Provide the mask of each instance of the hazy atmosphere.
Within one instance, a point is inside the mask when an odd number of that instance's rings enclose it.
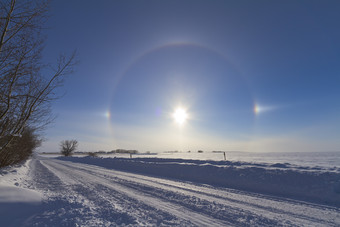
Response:
[[[136,1],[72,1],[58,0],[51,3],[50,10],[51,16],[47,24],[47,40],[43,55],[44,62],[53,61],[59,53],[69,53],[76,49],[78,63],[73,74],[66,79],[64,87],[58,90],[62,98],[53,104],[53,110],[58,116],[45,135],[47,140],[41,150],[49,152],[58,151],[58,143],[67,137],[79,140],[79,150],[108,150],[120,148],[144,151],[185,150],[197,150],[284,151],[339,151],[340,117],[340,54],[340,5],[338,1]],[[177,110],[181,116],[175,117]]]
[[[42,226],[240,226],[248,227],[301,226],[340,226],[340,1],[324,0],[222,0],[165,0],[159,1],[123,0],[0,0],[0,225],[9,227]]]

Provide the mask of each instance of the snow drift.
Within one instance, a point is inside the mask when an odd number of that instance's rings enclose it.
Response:
[[[36,191],[25,188],[23,188],[24,184],[23,180],[27,175],[29,170],[29,166],[31,159],[25,162],[14,166],[10,166],[0,169],[0,211],[1,223],[5,226],[20,226],[24,224],[26,220],[36,213],[41,207],[42,195]]]
[[[305,201],[340,207],[340,173],[338,168],[328,169],[317,167],[307,167],[292,165],[288,163],[279,163],[275,164],[217,161],[188,160],[180,159],[138,158],[134,159],[120,158],[67,157],[59,157],[60,160],[76,162],[100,166],[110,169],[161,177],[165,177],[180,180],[212,185],[219,187],[225,187],[252,192],[295,199]]]

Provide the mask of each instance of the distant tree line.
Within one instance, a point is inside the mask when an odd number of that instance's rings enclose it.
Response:
[[[47,17],[48,2],[43,0],[22,0],[18,1],[14,0],[2,0],[0,3],[0,167],[14,164],[26,159],[31,155],[34,149],[40,145],[41,141],[39,134],[44,127],[54,119],[50,109],[51,102],[57,98],[55,92],[57,87],[61,86],[65,75],[72,72],[74,60],[74,53],[69,57],[61,56],[54,67],[50,65],[43,64],[41,56],[44,44],[43,26],[46,21]]]
[[[139,152],[136,150],[131,150],[119,149],[115,149],[117,150],[113,150],[107,153],[114,153],[112,154],[116,153],[120,153],[125,154],[123,153],[132,154],[136,154]]]
[[[140,153],[136,150],[119,149],[115,149],[117,150],[105,151],[98,151],[94,152],[78,151],[73,153],[75,154],[82,155],[86,155],[93,156],[92,154],[100,155],[101,153],[102,155],[109,154],[136,154]]]

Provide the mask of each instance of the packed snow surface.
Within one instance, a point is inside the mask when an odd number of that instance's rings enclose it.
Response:
[[[340,174],[338,168],[320,168],[306,167],[285,163],[252,163],[232,161],[218,161],[148,158],[100,158],[86,157],[50,158],[36,157],[19,167],[0,170],[0,214],[1,224],[9,226],[146,226],[174,225],[179,226],[340,226]]]

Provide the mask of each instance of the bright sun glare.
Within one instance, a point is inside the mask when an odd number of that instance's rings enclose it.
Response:
[[[187,120],[188,116],[187,112],[183,109],[181,108],[177,108],[173,114],[173,117],[176,123],[180,125],[181,125]]]

